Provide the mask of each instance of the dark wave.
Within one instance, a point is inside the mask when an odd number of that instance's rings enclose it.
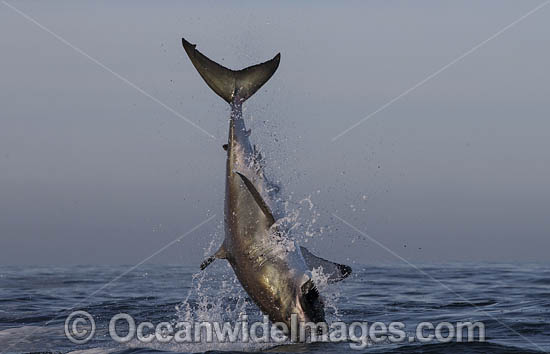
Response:
[[[407,333],[414,332],[415,325],[423,321],[437,322],[482,321],[485,325],[488,342],[429,344],[375,345],[360,351],[350,349],[348,343],[332,344],[328,343],[298,344],[273,347],[266,352],[345,353],[541,353],[535,349],[550,350],[550,266],[467,264],[437,265],[421,266],[422,270],[441,282],[436,282],[429,277],[407,266],[355,266],[353,276],[331,289],[341,296],[336,302],[339,319],[346,322],[359,321],[370,323],[400,321],[406,324]],[[104,284],[126,271],[130,267],[0,267],[0,332],[0,349],[7,341],[16,343],[9,352],[27,352],[39,350],[53,353],[98,348],[102,348],[125,354],[162,352],[150,349],[129,349],[112,341],[108,336],[108,322],[113,315],[123,312],[132,315],[138,322],[147,320],[155,323],[177,320],[181,314],[175,309],[186,299],[193,314],[203,310],[209,315],[215,316],[224,311],[223,319],[234,320],[241,306],[258,311],[245,295],[231,272],[222,273],[226,269],[221,262],[209,268],[198,292],[198,278],[192,279],[196,267],[185,267],[144,265],[104,288]],[[64,321],[71,310],[84,310],[94,315],[98,328],[98,338],[84,346],[75,345],[62,336]],[[204,352],[206,346],[194,346],[192,352]],[[16,341],[29,333],[33,333],[23,344]],[[47,331],[30,331],[47,323]],[[243,352],[250,352],[255,349],[242,345]],[[227,290],[227,284],[234,284],[232,290]]]
[[[544,352],[527,349],[486,342],[458,343],[452,342],[450,343],[424,344],[420,345],[408,345],[388,350],[378,351],[365,351],[365,353],[409,354],[455,354],[459,353],[468,354],[487,354],[491,353],[506,354],[536,354]]]

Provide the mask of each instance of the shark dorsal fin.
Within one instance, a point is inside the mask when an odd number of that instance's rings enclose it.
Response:
[[[269,227],[275,223],[275,219],[271,211],[265,202],[262,197],[253,184],[247,177],[240,173],[236,171],[235,173],[239,175],[250,192],[254,198],[256,202],[265,215],[269,222]]]

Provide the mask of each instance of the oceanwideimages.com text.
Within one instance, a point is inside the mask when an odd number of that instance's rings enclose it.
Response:
[[[145,343],[156,341],[162,343],[210,343],[215,342],[270,343],[279,344],[291,342],[348,342],[351,349],[363,349],[368,346],[379,343],[389,343],[418,342],[423,343],[434,342],[445,343],[453,341],[458,342],[485,342],[485,326],[483,322],[422,322],[417,324],[411,333],[403,322],[354,322],[348,323],[336,321],[329,324],[325,322],[299,322],[296,315],[291,316],[290,327],[283,322],[271,323],[266,315],[262,321],[250,322],[247,315],[241,315],[236,322],[201,321],[197,322],[162,322],[155,324],[149,321],[137,322],[129,314],[121,313],[111,317],[108,325],[110,337],[116,342],[123,343],[135,340]],[[68,316],[65,322],[65,333],[68,339],[77,344],[85,343],[93,338],[96,328],[95,320],[92,315],[84,311],[75,311]]]

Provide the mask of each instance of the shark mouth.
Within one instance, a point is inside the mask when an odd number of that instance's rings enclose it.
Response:
[[[310,321],[317,323],[318,322],[325,322],[324,309],[324,303],[321,297],[317,288],[311,279],[310,279],[301,286],[301,291],[302,295],[300,299],[300,304],[304,312],[305,317]]]

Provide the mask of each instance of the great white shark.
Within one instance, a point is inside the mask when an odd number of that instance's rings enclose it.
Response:
[[[324,303],[312,278],[312,270],[320,267],[330,283],[345,279],[351,272],[351,268],[345,265],[334,263],[314,255],[304,247],[300,247],[286,235],[273,212],[275,205],[274,195],[277,188],[267,180],[262,167],[261,156],[250,143],[250,131],[246,129],[241,106],[248,99],[268,81],[278,68],[280,60],[280,53],[270,60],[241,70],[232,70],[224,67],[211,60],[197,50],[195,45],[182,38],[183,46],[193,65],[209,87],[229,104],[231,109],[229,124],[228,143],[222,146],[227,153],[224,215],[225,229],[225,238],[219,249],[201,264],[201,269],[205,268],[216,259],[227,259],[243,287],[250,297],[269,318],[273,323],[280,322],[290,325],[293,313],[300,322],[325,322]]]

